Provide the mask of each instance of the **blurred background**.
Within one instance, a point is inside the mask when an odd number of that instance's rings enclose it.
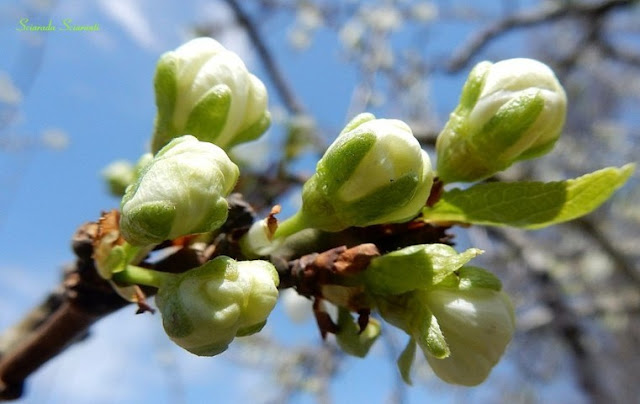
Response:
[[[193,37],[208,35],[235,51],[268,87],[273,125],[262,139],[233,150],[245,174],[238,188],[262,212],[279,202],[285,207],[281,219],[292,213],[299,202],[300,177],[312,174],[315,162],[348,120],[362,111],[407,121],[433,159],[435,139],[456,104],[464,80],[475,62],[520,57],[536,58],[552,66],[568,93],[569,113],[565,131],[553,152],[537,161],[518,164],[499,176],[501,180],[561,180],[606,167],[636,161],[640,155],[640,5],[635,0],[513,0],[461,1],[379,0],[365,2],[329,0],[192,0],[172,3],[147,0],[2,0],[0,10],[0,331],[9,328],[60,283],[63,265],[73,259],[69,241],[79,224],[97,219],[102,211],[118,207],[119,201],[109,195],[100,174],[106,165],[119,158],[134,161],[146,151],[155,114],[152,81],[157,57]],[[474,262],[497,273],[516,306],[518,331],[505,356],[485,383],[472,389],[448,385],[433,375],[427,365],[420,362],[411,388],[402,384],[394,363],[407,337],[387,327],[366,360],[343,356],[330,338],[323,344],[307,303],[286,292],[264,331],[215,358],[198,358],[173,345],[163,332],[158,315],[136,315],[130,306],[97,323],[90,336],[44,366],[29,379],[21,403],[199,403],[203,402],[380,403],[498,403],[632,403],[640,397],[640,250],[640,178],[637,173],[606,204],[587,217],[548,229],[531,231],[475,227],[455,230],[457,247],[476,246],[488,252]],[[24,17],[32,24],[98,25],[98,31],[19,31]]]

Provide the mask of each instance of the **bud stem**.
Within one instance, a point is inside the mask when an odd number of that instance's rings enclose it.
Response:
[[[170,273],[157,271],[133,265],[128,265],[124,270],[113,274],[113,280],[119,283],[145,285],[159,288],[166,284],[178,275]]]
[[[289,236],[305,229],[309,227],[301,211],[298,211],[295,215],[278,224],[278,228],[274,233],[273,239],[283,238]]]

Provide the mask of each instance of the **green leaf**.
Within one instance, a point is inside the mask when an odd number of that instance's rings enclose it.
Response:
[[[134,246],[128,243],[114,246],[103,261],[98,263],[97,268],[99,274],[105,279],[112,279],[113,274],[124,271],[130,263],[136,259],[142,250],[140,247]]]
[[[340,307],[338,318],[338,332],[335,334],[337,343],[345,353],[361,358],[364,358],[368,353],[371,347],[377,339],[380,334],[381,328],[379,322],[371,317],[366,327],[361,333],[359,327],[354,320],[348,310]]]
[[[411,246],[373,259],[364,274],[366,284],[369,290],[374,293],[386,295],[396,295],[419,289],[424,289],[439,283],[454,271],[461,267],[477,255],[481,254],[482,250],[472,248],[460,253],[448,245],[440,244],[425,244]]]
[[[410,374],[411,373],[411,369],[415,359],[416,349],[416,342],[412,337],[405,348],[400,355],[397,361],[397,365],[403,380],[403,381],[409,385],[412,385],[412,382]]]
[[[465,190],[455,189],[444,193],[440,201],[432,207],[423,209],[424,222],[458,222],[499,226],[505,225],[530,229],[536,229],[571,220],[589,213],[601,205],[619,188],[623,185],[634,171],[635,164],[628,164],[620,168],[609,167],[569,180],[545,183],[539,182],[487,183],[476,185]]]

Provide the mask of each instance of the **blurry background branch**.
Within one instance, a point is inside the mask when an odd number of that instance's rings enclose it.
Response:
[[[300,114],[304,114],[304,108],[291,88],[277,64],[263,39],[263,33],[259,32],[256,26],[237,0],[224,0],[227,5],[233,10],[237,23],[242,26],[251,40],[273,84],[287,109],[294,115]]]
[[[545,3],[532,9],[510,15],[490,25],[484,29],[474,34],[454,55],[448,65],[450,71],[455,72],[467,66],[471,59],[493,40],[511,30],[525,28],[542,24],[549,24],[561,19],[579,19],[590,25],[599,26],[608,13],[612,12],[619,8],[632,6],[638,3],[637,0],[607,0],[601,2],[587,3],[568,1],[560,1]],[[619,50],[607,43],[597,36],[593,36],[592,40],[598,40],[597,44],[608,49],[609,56],[617,59]],[[621,52],[626,55],[623,59],[637,60],[640,55],[630,55],[623,51]]]
[[[589,349],[586,344],[583,328],[579,317],[567,303],[563,288],[549,271],[548,265],[550,261],[540,254],[535,245],[520,232],[503,229],[492,229],[488,232],[499,241],[506,244],[512,250],[511,254],[516,259],[524,264],[532,284],[538,291],[540,302],[547,307],[552,314],[550,325],[565,343],[572,353],[574,361],[573,365],[584,390],[594,402],[609,402],[612,398],[600,381],[599,374],[601,370],[596,367],[590,355]]]

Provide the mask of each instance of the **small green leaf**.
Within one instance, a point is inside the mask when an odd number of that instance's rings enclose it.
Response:
[[[634,171],[635,164],[628,164],[620,168],[609,167],[569,180],[545,183],[541,182],[489,183],[479,184],[465,190],[455,189],[444,193],[440,201],[431,208],[423,208],[423,215],[425,222],[458,222],[499,226],[505,225],[530,229],[536,229],[571,220],[587,214],[594,210],[607,200],[615,191],[623,185]]]
[[[141,248],[132,245],[128,243],[114,246],[109,252],[104,261],[97,263],[97,269],[99,274],[105,279],[112,279],[113,274],[124,271],[127,266],[136,259],[142,250]]]
[[[482,250],[471,248],[460,254],[448,245],[440,244],[426,244],[407,247],[374,259],[364,273],[365,281],[370,291],[374,293],[396,295],[408,292],[412,290],[427,288],[440,282],[453,272],[464,265],[473,258],[482,253]]]
[[[412,385],[411,374],[411,369],[415,359],[416,349],[416,342],[412,337],[405,348],[400,355],[397,361],[397,365],[403,380],[403,381],[409,385]]]
[[[380,334],[381,328],[377,320],[370,318],[366,328],[361,332],[359,327],[356,323],[348,310],[341,307],[339,308],[338,323],[339,330],[336,334],[336,340],[338,344],[345,353],[361,358],[364,358],[368,353],[371,347],[377,339]]]

